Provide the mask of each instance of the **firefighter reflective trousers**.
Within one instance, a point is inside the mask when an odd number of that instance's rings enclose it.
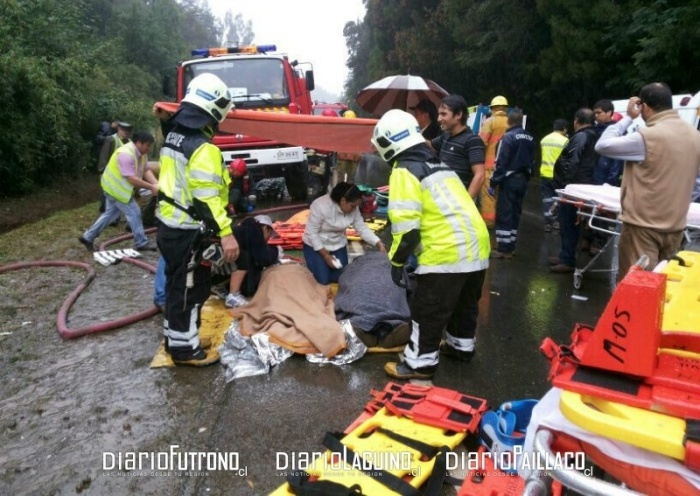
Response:
[[[523,206],[523,202],[527,189],[527,176],[523,173],[514,173],[504,178],[499,187],[496,208],[496,213],[495,232],[497,244],[497,250],[502,253],[512,253],[515,251],[519,224]]]
[[[415,275],[416,289],[410,302],[411,318],[411,338],[404,352],[406,362],[411,368],[424,370],[429,373],[433,372],[437,367],[439,359],[439,348],[443,329],[446,329],[447,334],[458,340],[474,340],[478,315],[478,303],[481,296],[486,270],[464,273],[434,273]]]
[[[166,265],[165,271],[166,279],[166,300],[164,320],[164,334],[170,349],[193,350],[199,346],[199,337],[200,315],[202,305],[209,298],[211,287],[211,276],[210,267],[197,264],[192,271],[192,287],[187,289],[187,281],[188,265],[192,257],[192,251],[193,243],[198,234],[197,230],[175,229],[159,223],[157,238],[158,246]]]

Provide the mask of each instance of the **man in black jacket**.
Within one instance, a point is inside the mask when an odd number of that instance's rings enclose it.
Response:
[[[536,143],[533,136],[523,128],[523,114],[521,110],[514,110],[509,113],[507,118],[508,128],[498,145],[494,171],[490,183],[490,189],[499,188],[499,192],[497,196],[495,230],[497,249],[491,252],[490,257],[508,259],[512,258],[517,240],[518,228],[528,181],[532,174],[534,165],[534,158]]]
[[[267,241],[275,232],[271,218],[266,215],[259,215],[254,218],[248,217],[232,230],[240,248],[240,253],[236,263],[236,270],[231,273],[229,292],[225,299],[225,306],[229,308],[244,306],[248,304],[246,297],[252,297],[257,290],[264,269],[277,263],[279,258],[279,250],[274,246],[269,245]]]
[[[426,140],[432,140],[441,134],[441,128],[437,121],[437,110],[435,104],[429,100],[425,99],[418,102],[416,106],[410,108],[417,120],[421,129],[421,133]]]
[[[553,181],[555,189],[561,189],[570,184],[593,184],[593,173],[597,158],[594,148],[599,136],[594,126],[594,112],[587,108],[581,108],[576,113],[574,119],[574,132],[554,165],[554,174]],[[560,224],[561,250],[559,256],[550,258],[550,271],[557,273],[571,273],[575,271],[576,263],[576,249],[580,234],[577,222],[577,208],[569,204],[561,203],[558,210],[558,219]]]

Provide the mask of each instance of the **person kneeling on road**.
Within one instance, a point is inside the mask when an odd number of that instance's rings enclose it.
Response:
[[[201,263],[214,235],[220,238],[223,262],[233,263],[239,255],[239,246],[232,233],[232,222],[226,211],[230,178],[220,150],[210,142],[218,124],[223,121],[233,103],[226,84],[213,74],[203,73],[192,79],[179,109],[168,121],[174,125],[166,137],[160,156],[161,163],[158,219],[160,223],[158,230],[158,244],[166,264],[166,288],[164,330],[166,349],[176,364],[201,366],[216,362],[216,358],[207,355],[200,343],[199,331],[202,306],[209,296],[211,288],[211,265]]]
[[[489,265],[490,245],[488,230],[484,221],[457,174],[445,164],[439,161],[422,137],[418,123],[412,115],[400,110],[389,110],[379,121],[375,127],[371,141],[383,159],[392,166],[390,181],[388,214],[392,227],[393,240],[389,256],[392,266],[392,278],[397,285],[408,285],[404,267],[411,252],[418,255],[418,266],[415,272],[415,289],[410,303],[411,319],[411,338],[404,352],[405,361],[401,363],[390,362],[385,365],[387,375],[398,379],[431,378],[437,370],[440,352],[468,362],[474,353],[478,306],[486,271]],[[441,344],[442,330],[446,328],[446,342]]]
[[[156,251],[156,246],[148,242],[143,226],[140,207],[134,199],[134,188],[142,188],[150,190],[155,196],[158,191],[158,182],[154,174],[147,166],[149,153],[155,138],[150,133],[141,131],[134,134],[133,141],[119,147],[112,155],[101,177],[101,186],[106,198],[105,210],[96,221],[78,240],[91,252],[96,251],[94,241],[107,226],[118,219],[122,212],[125,216],[134,238],[134,249],[141,250]]]
[[[229,308],[241,307],[248,304],[246,297],[252,297],[257,290],[264,269],[278,262],[279,258],[279,249],[266,243],[275,232],[271,218],[266,215],[259,215],[254,218],[247,218],[234,228],[234,235],[240,247],[240,253],[235,265],[235,270],[230,274],[229,293],[225,299],[225,306]]]
[[[359,210],[359,206],[362,201],[362,193],[355,184],[340,182],[328,194],[324,195],[313,201],[310,208],[310,212],[303,236],[303,252],[307,267],[313,274],[316,281],[323,285],[327,285],[333,282],[338,282],[343,267],[347,266],[348,260],[346,229],[352,226],[366,243],[376,247],[379,251],[386,252],[386,248],[379,238],[366,224]]]

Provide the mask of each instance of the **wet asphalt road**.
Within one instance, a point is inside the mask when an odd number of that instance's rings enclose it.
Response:
[[[10,436],[6,453],[0,455],[0,466],[7,470],[0,484],[0,494],[100,494],[265,495],[284,483],[284,471],[277,470],[278,455],[322,451],[321,439],[326,431],[341,431],[361,413],[372,389],[382,389],[388,380],[383,370],[384,363],[397,356],[373,354],[345,367],[315,365],[296,355],[273,370],[271,374],[225,383],[223,367],[218,365],[203,369],[180,368],[151,370],[147,367],[159,341],[160,316],[128,328],[66,342],[51,337],[62,358],[54,373],[42,377],[40,394],[33,385],[22,385],[4,405],[18,404],[27,409],[40,401],[48,412],[57,415],[52,428],[45,428],[41,421],[21,425],[26,429],[21,439]],[[611,293],[610,273],[586,274],[580,294],[587,300],[573,299],[573,275],[549,274],[547,257],[558,254],[559,234],[543,232],[537,183],[532,183],[526,200],[516,257],[511,260],[491,260],[481,305],[476,356],[469,365],[443,357],[434,384],[486,399],[495,407],[505,400],[540,397],[548,388],[546,360],[537,351],[543,337],[551,336],[558,342],[566,342],[576,322],[595,323]],[[210,451],[237,453],[241,471],[169,474],[148,470],[136,475],[117,470],[103,470],[104,453],[169,451],[174,444],[181,452]],[[22,412],[4,412],[4,425]],[[611,257],[604,256],[600,265],[608,268]],[[588,260],[588,254],[580,254],[580,265]],[[71,428],[60,428],[61,417]]]

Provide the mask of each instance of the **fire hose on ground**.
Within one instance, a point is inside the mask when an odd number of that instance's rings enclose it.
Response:
[[[156,306],[121,318],[77,328],[70,328],[67,323],[69,311],[81,294],[91,283],[95,278],[97,274],[90,263],[67,260],[18,262],[0,266],[0,274],[28,268],[45,267],[69,267],[82,269],[87,272],[87,276],[66,298],[59,309],[56,318],[57,332],[65,339],[71,339],[95,333],[124,327],[157,315],[160,311]],[[307,204],[293,204],[255,211],[254,215],[306,208]],[[156,269],[153,265],[130,257],[123,257],[122,261],[135,265],[155,275]],[[104,250],[108,246],[132,238],[133,234],[125,234],[101,243],[99,249]],[[147,234],[155,232],[157,228],[151,228],[144,230]]]

